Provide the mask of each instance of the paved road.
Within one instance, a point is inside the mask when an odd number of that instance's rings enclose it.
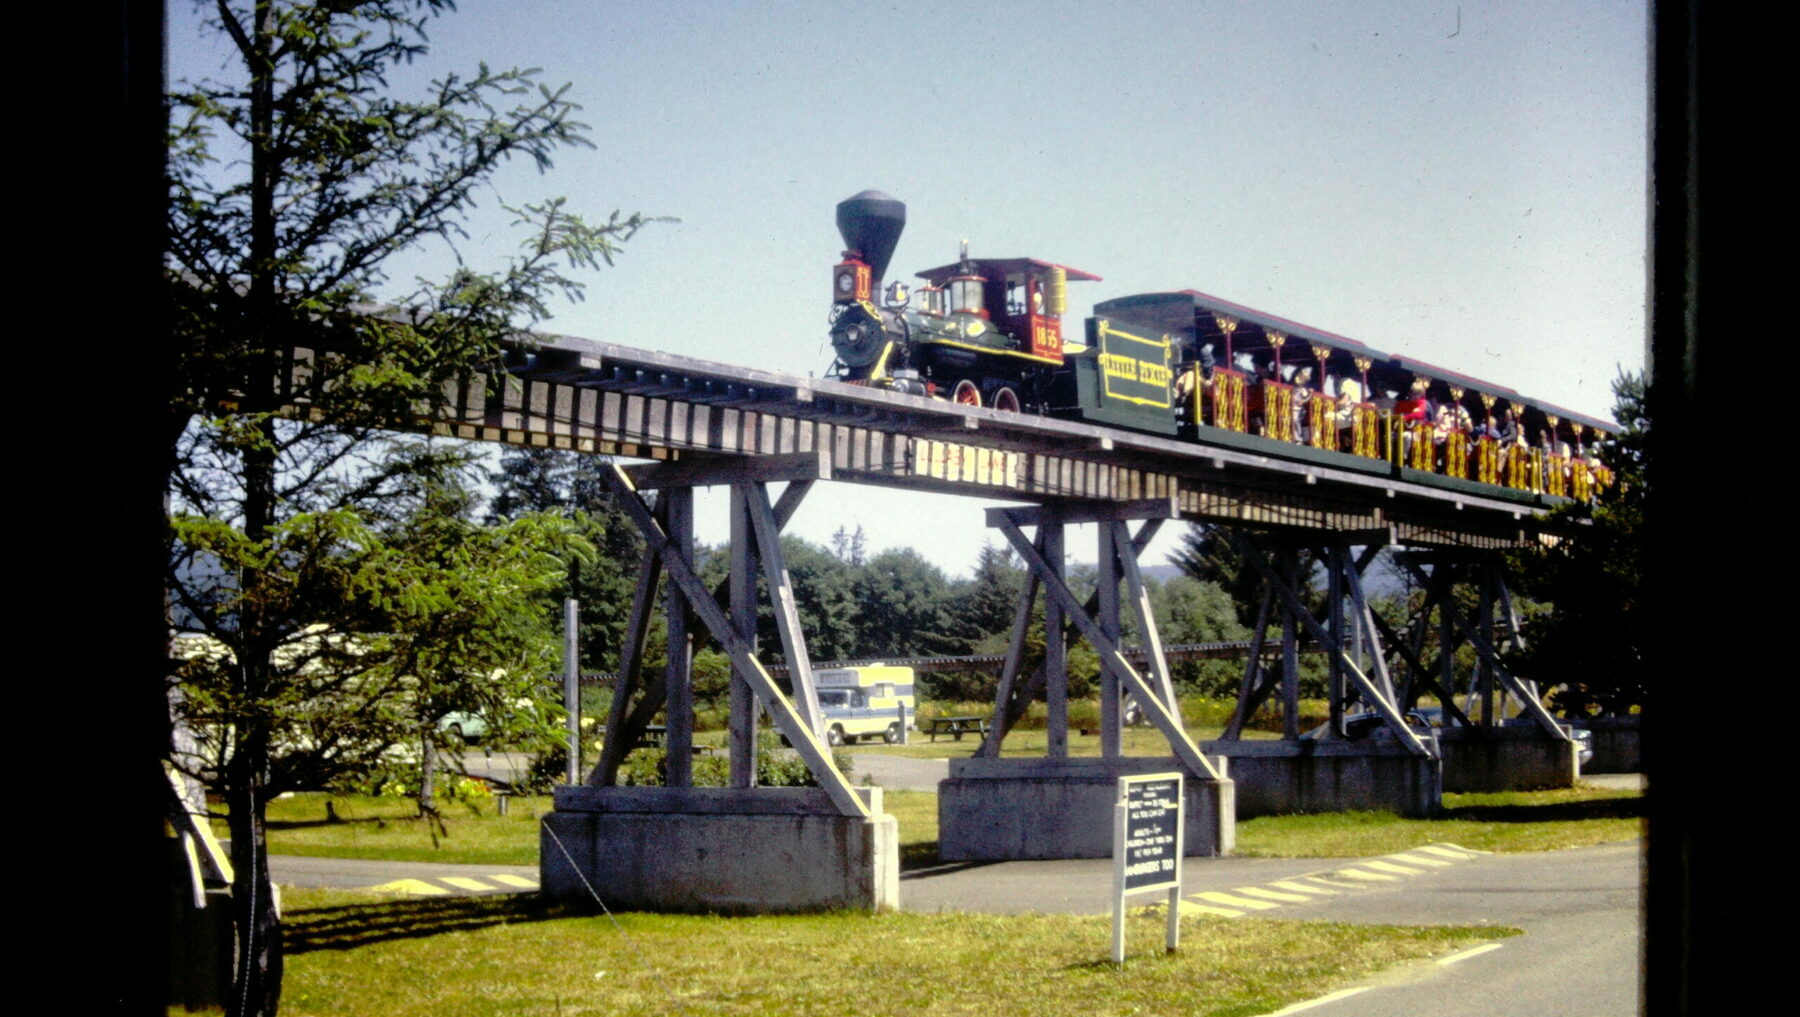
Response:
[[[924,759],[878,753],[863,753],[852,755],[853,779],[859,784],[866,777],[873,783],[890,790],[938,791],[938,782],[948,777],[948,758]]]

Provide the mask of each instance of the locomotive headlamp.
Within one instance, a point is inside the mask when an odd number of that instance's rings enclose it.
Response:
[[[834,300],[839,302],[854,301],[866,301],[870,299],[872,287],[872,275],[870,266],[855,257],[855,252],[846,252],[845,259],[834,267]]]

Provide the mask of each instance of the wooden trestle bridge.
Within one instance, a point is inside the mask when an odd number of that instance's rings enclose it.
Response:
[[[1329,653],[1334,722],[1352,702],[1383,714],[1399,742],[1415,755],[1433,752],[1403,723],[1401,702],[1427,690],[1449,702],[1455,644],[1473,644],[1481,661],[1472,680],[1490,720],[1496,691],[1513,694],[1553,738],[1562,736],[1529,686],[1500,669],[1491,640],[1497,606],[1511,615],[1494,552],[1540,541],[1550,525],[1515,501],[1213,446],[560,336],[540,336],[506,354],[503,375],[472,373],[454,389],[448,414],[429,423],[438,435],[648,460],[611,470],[610,481],[647,543],[602,756],[588,784],[611,786],[625,750],[657,712],[666,713],[670,785],[688,784],[693,703],[687,670],[691,634],[711,636],[733,659],[731,763],[734,787],[754,783],[754,700],[817,772],[836,809],[846,816],[868,814],[868,806],[835,770],[825,749],[806,649],[777,536],[813,483],[826,480],[902,487],[1033,505],[989,510],[989,518],[1031,570],[1003,672],[988,756],[1030,699],[1041,694],[1050,706],[1049,755],[1066,754],[1066,693],[1061,642],[1054,639],[1037,674],[1019,674],[1027,619],[1042,588],[1051,632],[1067,626],[1091,642],[1102,658],[1103,755],[1119,754],[1119,691],[1129,689],[1167,736],[1175,755],[1197,776],[1219,774],[1182,730],[1136,561],[1158,528],[1170,518],[1224,524],[1269,582],[1230,739],[1248,713],[1274,695],[1287,706],[1287,738],[1298,737],[1295,638],[1307,634]],[[1410,632],[1396,632],[1367,608],[1360,577],[1376,549],[1394,544],[1413,548],[1408,562],[1432,597]],[[730,486],[732,567],[722,589],[705,588],[693,567],[692,489]],[[1063,527],[1071,523],[1100,523],[1099,594],[1082,604],[1062,579]],[[792,693],[787,694],[753,652],[756,577],[761,572],[770,591]],[[666,572],[670,667],[660,676],[639,673],[659,578]],[[1322,617],[1300,601],[1309,557],[1323,564],[1331,592]],[[1119,644],[1121,607],[1140,614],[1142,668],[1128,660]],[[1272,623],[1283,633],[1285,667],[1263,674],[1257,666]],[[1445,641],[1437,662],[1418,659],[1432,608]],[[1466,579],[1481,592],[1472,616],[1455,608],[1448,586]],[[305,365],[317,352],[296,349],[293,397],[303,404]],[[1394,650],[1406,674],[1396,683],[1383,645]]]

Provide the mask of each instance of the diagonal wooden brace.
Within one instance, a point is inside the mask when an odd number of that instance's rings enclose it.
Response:
[[[797,710],[816,738],[824,740],[824,726],[817,699],[812,670],[791,581],[779,541],[779,525],[770,506],[765,483],[752,484],[744,501],[749,513],[760,559],[773,607],[774,618],[789,668],[790,682]]]
[[[1494,672],[1544,731],[1554,738],[1567,741],[1570,737],[1543,706],[1536,696],[1531,694],[1517,677],[1501,666],[1494,648],[1486,636],[1455,607],[1452,598],[1446,597],[1440,607],[1440,611],[1449,618],[1458,631],[1479,653],[1487,658]],[[1405,567],[1423,581],[1424,575],[1416,564],[1408,562]]]
[[[747,681],[759,702],[767,709],[777,729],[786,736],[843,815],[868,817],[869,810],[831,760],[830,752],[783,693],[747,643],[741,639],[700,578],[678,555],[663,554],[664,567],[671,581],[677,583],[689,604]],[[650,550],[661,554],[669,540],[621,468],[615,464],[601,474],[642,533]]]
[[[999,527],[1029,568],[1041,575],[1046,595],[1054,599],[1095,649],[1103,666],[1109,670],[1133,692],[1152,720],[1168,740],[1178,759],[1197,778],[1224,779],[1222,775],[1192,741],[1160,695],[1126,659],[1115,642],[1108,637],[1049,565],[1010,517],[1004,516],[998,520]]]
[[[1396,708],[1332,638],[1330,633],[1312,616],[1291,586],[1282,578],[1252,541],[1233,531],[1227,531],[1227,537],[1263,576],[1287,608],[1290,615],[1300,621],[1325,652],[1335,655],[1399,740],[1412,754],[1428,757],[1432,756],[1430,749],[1414,734]]]

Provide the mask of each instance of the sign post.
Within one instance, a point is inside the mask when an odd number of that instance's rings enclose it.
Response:
[[[1115,964],[1123,964],[1125,899],[1128,894],[1167,890],[1166,950],[1173,952],[1178,948],[1181,863],[1184,852],[1184,812],[1183,775],[1179,772],[1119,777],[1114,820],[1114,909],[1112,959]]]

